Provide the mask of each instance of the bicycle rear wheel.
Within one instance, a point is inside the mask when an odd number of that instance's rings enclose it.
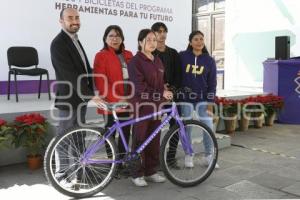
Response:
[[[85,128],[73,128],[68,130],[63,134],[53,139],[50,143],[45,154],[44,167],[45,173],[48,180],[55,189],[64,194],[72,197],[79,198],[91,196],[99,192],[109,184],[115,173],[117,164],[112,162],[118,159],[117,156],[117,150],[115,141],[109,138],[105,140],[105,145],[100,146],[100,147],[90,159],[99,160],[105,160],[106,163],[97,164],[85,163],[81,160],[85,151],[93,145],[100,139],[103,138],[104,130],[100,128],[95,129]]]
[[[178,125],[173,126],[168,132],[163,139],[161,146],[160,155],[160,161],[163,170],[167,178],[172,182],[177,185],[184,187],[188,187],[197,185],[206,180],[210,175],[214,169],[217,161],[218,152],[217,143],[216,139],[213,132],[204,124],[198,121],[194,120],[183,121],[183,123],[185,128],[187,139],[189,139],[193,151],[193,155],[188,155],[183,148],[182,141],[179,137],[180,133],[180,129]]]

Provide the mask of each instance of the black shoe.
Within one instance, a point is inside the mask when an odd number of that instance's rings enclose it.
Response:
[[[127,178],[131,176],[132,174],[129,168],[122,164],[119,164],[117,168],[117,169],[116,173],[115,178],[120,179],[123,177]]]
[[[181,169],[180,167],[175,159],[170,159],[170,161],[167,161],[168,168],[169,166],[170,168],[178,170]]]

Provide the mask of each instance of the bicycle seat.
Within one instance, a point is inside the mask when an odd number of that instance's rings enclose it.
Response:
[[[127,107],[129,104],[126,102],[119,102],[117,103],[110,103],[104,104],[107,106],[107,110],[111,112],[119,109],[123,109]]]

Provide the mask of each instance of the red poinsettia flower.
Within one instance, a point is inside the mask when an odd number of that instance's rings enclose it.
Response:
[[[0,118],[0,127],[6,125],[8,123],[6,121]]]
[[[26,114],[21,116],[16,117],[15,121],[21,123],[23,123],[27,125],[37,124],[41,124],[45,122],[45,118],[41,115],[38,113],[34,113],[30,114]]]
[[[271,94],[268,94],[263,96],[261,95],[260,95],[252,97],[248,97],[247,100],[248,103],[253,103],[253,106],[252,106],[255,110],[259,104],[261,105],[259,107],[263,106],[265,113],[268,114],[273,113],[283,108],[283,103],[284,105],[283,99],[282,97]],[[251,108],[251,106],[249,107]]]
[[[229,116],[236,115],[237,113],[238,101],[236,100],[231,99],[227,99],[223,97],[219,98],[218,96],[215,101],[215,102],[218,106],[221,113],[222,112],[225,116]]]

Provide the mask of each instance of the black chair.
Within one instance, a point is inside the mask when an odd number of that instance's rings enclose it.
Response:
[[[49,75],[48,70],[37,67],[39,63],[37,50],[35,48],[31,47],[10,47],[7,51],[7,55],[9,68],[8,77],[8,96],[7,96],[9,101],[10,97],[10,88],[11,76],[13,73],[14,77],[14,83],[16,96],[16,100],[18,103],[18,96],[17,75],[38,76],[40,76],[39,86],[38,91],[38,98],[40,98],[41,88],[42,79],[42,75],[46,74],[47,78],[49,100],[51,100],[50,89],[49,79]]]

